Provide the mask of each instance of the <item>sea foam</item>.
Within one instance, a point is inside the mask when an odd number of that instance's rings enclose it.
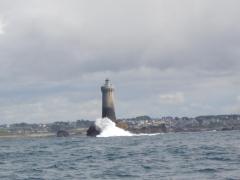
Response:
[[[115,125],[117,124],[108,118],[98,118],[95,122],[95,126],[100,130],[100,134],[96,136],[99,137],[105,137],[122,136],[152,136],[161,134],[163,133],[146,134],[134,134],[130,132],[120,128]]]
[[[112,121],[108,118],[100,118],[95,121],[95,126],[97,126],[100,130],[100,134],[96,136],[99,137],[103,137],[120,136],[132,136],[133,134],[128,131],[127,131],[116,126],[115,122]]]

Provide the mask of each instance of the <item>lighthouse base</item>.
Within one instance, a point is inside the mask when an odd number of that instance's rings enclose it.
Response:
[[[95,137],[99,135],[99,133],[100,135],[102,131],[106,125],[103,125],[106,123],[101,123],[101,125],[98,125],[100,124],[95,122],[88,128],[87,132],[87,136]],[[119,121],[111,121],[109,118],[109,122],[110,120],[114,125],[115,126],[121,129],[127,130],[128,128],[128,127],[127,123],[126,123]]]
[[[89,128],[87,131],[87,136],[90,136],[95,137],[100,134],[100,130],[95,124],[94,122]]]

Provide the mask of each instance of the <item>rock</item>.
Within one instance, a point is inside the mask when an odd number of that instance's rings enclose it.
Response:
[[[234,127],[224,127],[220,130],[223,131],[227,131],[234,130]]]
[[[95,137],[101,133],[101,132],[100,128],[95,125],[95,123],[93,123],[89,128],[87,131],[87,136],[91,136]],[[119,121],[112,121],[115,122],[117,127],[127,130],[128,129],[128,125],[126,123]]]
[[[127,123],[121,121],[117,121],[115,122],[117,127],[122,128],[120,129],[128,130],[128,126]]]
[[[69,133],[68,132],[63,130],[59,130],[57,133],[57,137],[68,137],[69,135]]]
[[[137,133],[147,133],[145,134],[154,133],[165,133],[167,132],[167,128],[166,128],[165,124],[161,124],[157,126],[150,125],[139,128],[133,129],[128,129],[132,132]]]
[[[100,129],[93,123],[89,128],[87,131],[87,136],[90,136],[95,137],[100,134]]]

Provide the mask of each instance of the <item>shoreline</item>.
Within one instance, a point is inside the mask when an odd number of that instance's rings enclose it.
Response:
[[[12,134],[4,135],[0,135],[0,139],[5,138],[35,138],[50,137],[54,137],[57,135],[54,133],[42,133],[44,134],[39,133],[36,133],[32,134]]]
[[[54,133],[35,133],[33,134],[20,134],[4,135],[0,135],[0,139],[9,138],[45,138],[52,137],[56,137],[58,136]],[[175,131],[161,132],[162,131],[155,132],[147,132],[141,131],[143,132],[137,131],[129,131],[130,133],[139,134],[144,134],[161,133],[167,134],[170,133],[189,133],[206,132],[215,132],[232,131],[239,131],[236,129],[221,130],[217,129],[204,129],[197,131]],[[80,136],[88,136],[85,134],[71,134],[67,137]]]

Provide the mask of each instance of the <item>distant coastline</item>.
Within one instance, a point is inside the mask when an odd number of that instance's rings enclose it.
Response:
[[[236,130],[240,130],[240,115],[235,114],[231,115],[218,115],[200,116],[192,118],[188,117],[171,117],[171,116],[159,118],[152,118],[148,116],[139,116],[134,118],[120,119],[117,121],[126,123],[128,126],[126,130],[135,133],[157,133],[180,132],[189,132],[212,131],[219,131]],[[86,120],[79,120],[71,122],[58,122],[42,124],[17,123],[8,125],[4,124],[0,125],[0,138],[6,138],[29,137],[33,138],[40,137],[51,137],[56,136],[59,131],[65,131],[71,136],[85,136],[88,128],[92,123],[94,121]]]
[[[0,138],[37,138],[50,137],[54,137],[57,135],[54,133],[30,133],[28,134],[10,134],[0,135]]]

